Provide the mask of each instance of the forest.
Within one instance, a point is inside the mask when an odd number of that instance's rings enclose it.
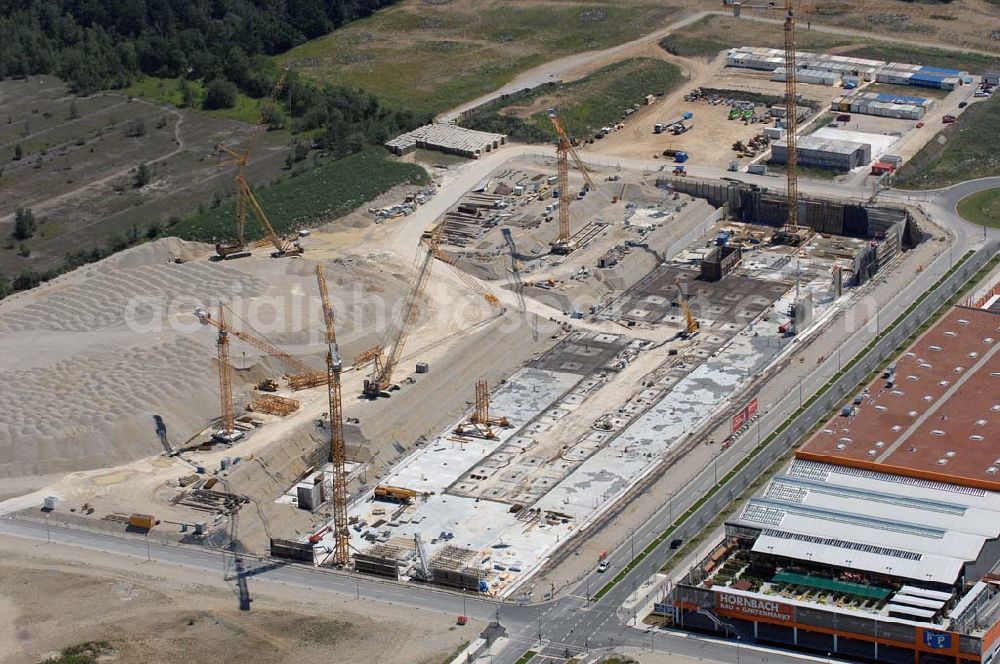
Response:
[[[67,80],[78,93],[125,86],[141,74],[172,78],[182,76],[206,81],[229,80],[253,98],[266,95],[275,77],[265,56],[276,55],[390,4],[395,0],[288,0],[282,3],[265,0],[8,0],[0,5],[0,77],[55,74]]]

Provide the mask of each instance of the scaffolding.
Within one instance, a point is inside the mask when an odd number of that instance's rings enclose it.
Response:
[[[479,553],[475,550],[446,545],[430,560],[430,571],[435,584],[470,591],[478,592],[483,576],[482,571],[472,564]]]
[[[299,409],[300,405],[299,401],[270,394],[264,394],[256,398],[247,406],[247,410],[253,412],[264,413],[281,416],[286,416],[295,412]]]

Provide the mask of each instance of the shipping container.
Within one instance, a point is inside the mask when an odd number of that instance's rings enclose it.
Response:
[[[156,523],[155,518],[151,515],[134,513],[129,516],[129,520],[128,522],[130,527],[135,528],[148,530],[153,528]]]

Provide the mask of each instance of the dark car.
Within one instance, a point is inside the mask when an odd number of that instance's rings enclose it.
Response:
[[[677,538],[671,541],[670,545],[670,549],[675,550],[681,547],[683,543],[683,539]]]
[[[958,104],[958,108],[965,108],[968,104],[968,102],[963,101]]]

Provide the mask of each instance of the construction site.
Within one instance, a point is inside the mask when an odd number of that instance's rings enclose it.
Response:
[[[267,555],[272,558],[525,601],[547,590],[538,580],[600,533],[601,520],[652,477],[669,476],[680,459],[706,466],[732,446],[756,414],[756,392],[837,316],[893,275],[919,272],[945,233],[916,210],[869,199],[846,200],[798,195],[797,125],[814,120],[811,109],[779,116],[784,166],[780,192],[761,185],[689,176],[683,162],[745,167],[764,158],[743,111],[691,92],[683,103],[641,111],[624,129],[586,148],[573,141],[558,108],[548,110],[557,144],[534,149],[506,145],[501,134],[470,138],[435,123],[435,139],[476,160],[441,170],[430,189],[407,191],[399,214],[374,209],[366,226],[277,234],[243,172],[251,146],[219,148],[217,157],[234,172],[238,196],[232,237],[211,247],[167,238],[123,252],[0,302],[0,336],[7,351],[0,360],[0,476],[6,477],[0,512],[111,532],[142,532],[155,539]],[[700,127],[664,136],[653,128],[689,108],[730,118],[722,142],[702,161]],[[642,157],[662,159],[660,169],[612,164],[589,155],[633,157],[628,133],[643,125]],[[782,100],[798,100],[793,40],[784,51],[785,80],[762,86]],[[432,144],[424,134],[400,142],[401,153]],[[265,240],[246,241],[247,224],[259,225]],[[739,412],[746,416],[722,436],[717,432]]]

